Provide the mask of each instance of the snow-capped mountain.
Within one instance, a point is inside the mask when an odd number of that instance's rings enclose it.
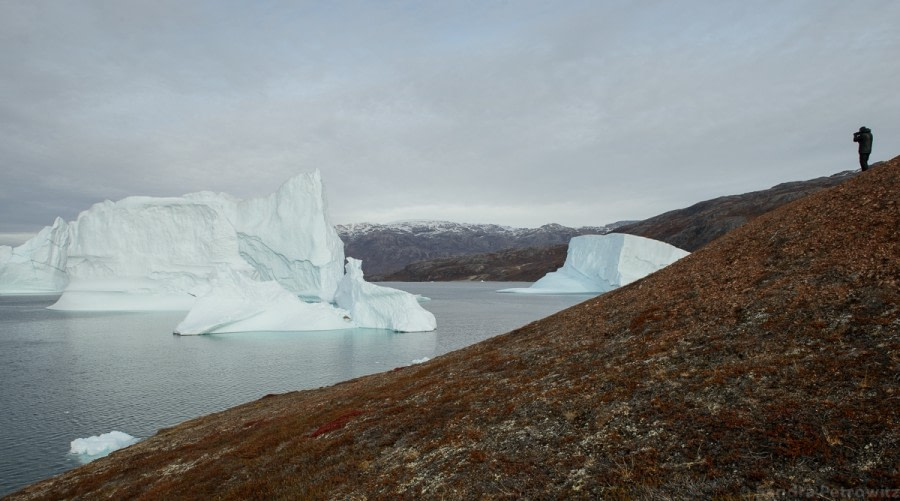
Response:
[[[366,275],[378,276],[399,270],[410,263],[428,259],[476,254],[515,248],[540,247],[566,243],[574,236],[589,234],[606,234],[624,223],[593,227],[572,228],[556,224],[549,224],[536,228],[518,228],[493,224],[475,224],[444,221],[402,221],[388,224],[360,223],[336,226],[337,232],[344,243],[346,255],[363,260]]]

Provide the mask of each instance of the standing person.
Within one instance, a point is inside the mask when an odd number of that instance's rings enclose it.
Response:
[[[859,160],[862,171],[866,171],[868,168],[868,159],[871,152],[873,137],[871,130],[864,126],[861,126],[859,131],[854,133],[853,141],[859,143]]]

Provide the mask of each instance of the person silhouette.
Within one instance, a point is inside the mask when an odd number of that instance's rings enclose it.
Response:
[[[859,143],[858,154],[859,152],[859,161],[862,171],[866,171],[868,168],[868,159],[871,152],[873,137],[871,130],[864,126],[861,126],[858,131],[853,134],[853,141]]]

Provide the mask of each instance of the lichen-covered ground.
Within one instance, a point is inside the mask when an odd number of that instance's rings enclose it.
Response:
[[[671,266],[643,280],[507,334],[412,367],[349,381],[329,388],[270,396],[224,412],[189,421],[112,455],[21,491],[13,498],[234,498],[238,499],[551,498],[625,498],[796,497],[812,493],[829,498],[900,495],[900,157],[849,180],[765,214]]]

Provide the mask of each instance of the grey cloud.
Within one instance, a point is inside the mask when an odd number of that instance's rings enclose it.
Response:
[[[399,3],[313,2],[261,3],[101,1],[65,2],[7,2],[0,5],[0,63],[12,70],[0,76],[0,166],[18,188],[0,189],[0,233],[35,229],[50,211],[73,215],[94,201],[133,194],[174,195],[206,188],[246,196],[265,194],[298,170],[322,169],[335,222],[417,217],[452,218],[534,226],[553,221],[568,224],[602,224],[618,219],[646,217],[707,198],[852,168],[855,162],[848,133],[864,123],[876,131],[875,157],[897,154],[900,100],[894,91],[899,69],[890,62],[900,50],[900,38],[890,20],[900,17],[900,3],[864,0],[860,2],[631,2]]]

